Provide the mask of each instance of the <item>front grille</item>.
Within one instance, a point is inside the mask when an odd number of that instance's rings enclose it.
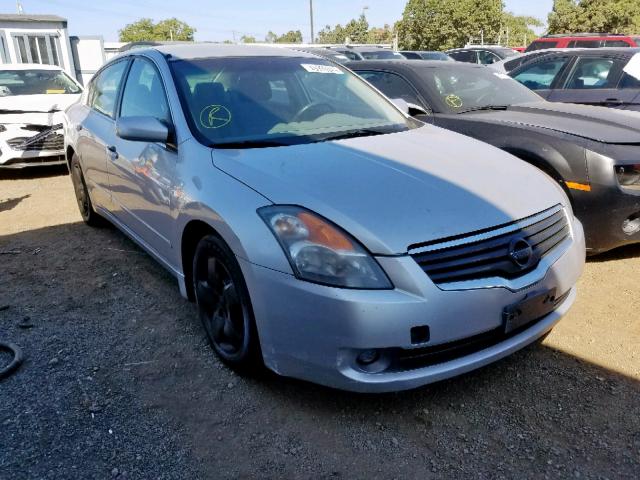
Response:
[[[492,229],[414,247],[419,252],[410,254],[435,284],[441,284],[495,277],[514,279],[534,270],[542,259],[569,236],[570,230],[566,214],[560,205],[546,211],[519,221]],[[522,247],[530,246],[523,255],[524,259],[517,256]]]
[[[56,133],[51,133],[51,134],[32,142],[30,137],[20,137],[12,138],[6,142],[15,150],[23,151],[62,150],[64,147],[64,138],[62,134]]]

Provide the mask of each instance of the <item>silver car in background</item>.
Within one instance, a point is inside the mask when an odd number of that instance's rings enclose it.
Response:
[[[506,356],[546,335],[571,306],[585,257],[584,234],[563,191],[542,172],[484,143],[412,120],[366,82],[339,65],[309,53],[259,46],[180,45],[139,49],[113,59],[96,74],[79,103],[67,110],[66,150],[78,203],[85,222],[95,224],[106,217],[175,275],[184,296],[197,302],[200,317],[215,353],[235,370],[250,373],[264,365],[277,373],[352,391],[378,392],[408,389],[467,372]]]

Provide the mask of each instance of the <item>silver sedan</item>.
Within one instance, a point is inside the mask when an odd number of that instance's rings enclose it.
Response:
[[[226,364],[245,374],[267,367],[275,372],[347,390],[377,392],[408,389],[464,373],[510,354],[546,335],[575,302],[575,286],[585,261],[584,233],[563,190],[540,171],[485,143],[415,121],[363,80],[337,64],[309,53],[261,46],[174,45],[135,50],[112,60],[95,75],[79,102],[66,111],[65,146],[80,211],[89,225],[108,219],[176,276],[183,296],[197,302],[199,314],[213,349]]]

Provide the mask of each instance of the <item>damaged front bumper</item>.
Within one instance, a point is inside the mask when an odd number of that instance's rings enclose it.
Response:
[[[0,124],[0,169],[18,169],[30,167],[65,164],[63,127],[61,123],[53,125],[31,124]]]

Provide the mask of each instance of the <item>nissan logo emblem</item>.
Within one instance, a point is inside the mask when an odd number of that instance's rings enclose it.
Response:
[[[511,241],[509,249],[509,257],[513,262],[516,265],[522,269],[525,269],[529,267],[534,263],[536,255],[534,253],[532,245],[524,238],[516,238]]]

